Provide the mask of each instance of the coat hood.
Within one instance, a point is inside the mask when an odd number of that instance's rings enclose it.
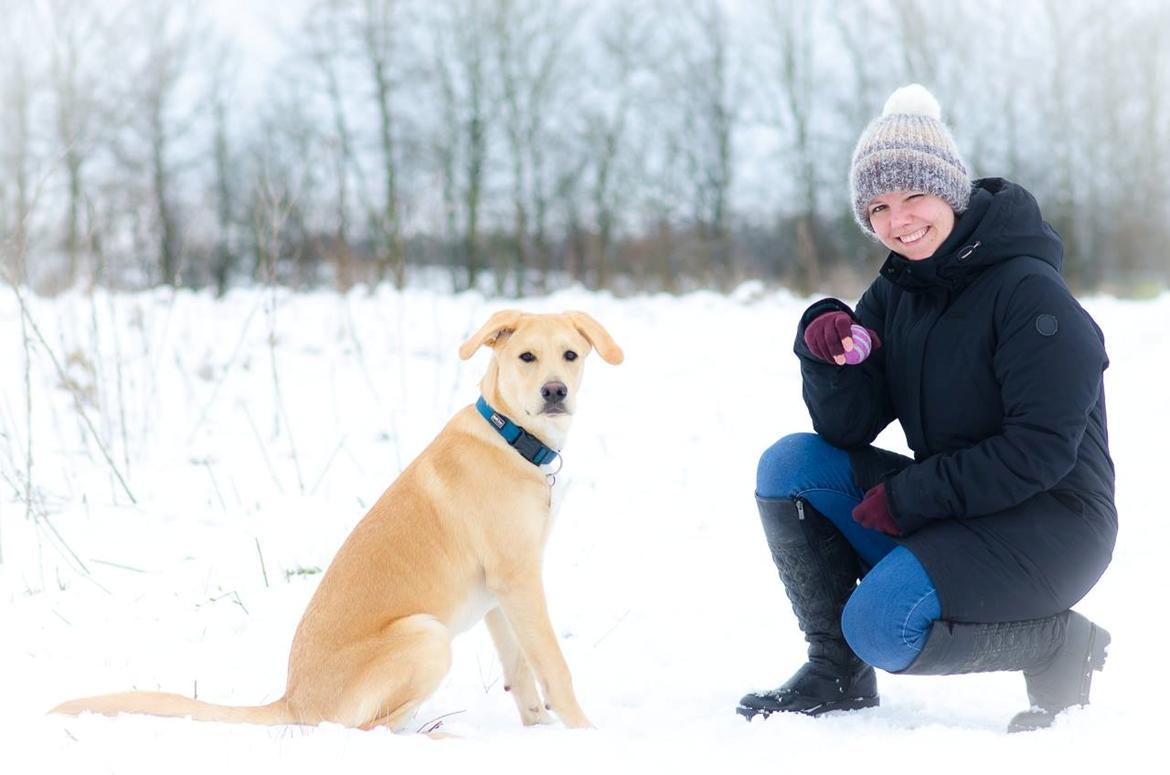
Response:
[[[1044,221],[1035,198],[1024,188],[1001,178],[988,178],[974,181],[969,207],[956,221],[952,232],[932,257],[914,262],[891,251],[879,273],[892,282],[909,290],[936,288],[954,291],[963,288],[987,268],[1017,256],[1030,256],[1041,259],[1060,271],[1063,253],[1062,242],[1051,226]]]

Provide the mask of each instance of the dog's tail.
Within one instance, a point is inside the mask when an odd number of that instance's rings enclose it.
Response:
[[[78,699],[66,702],[52,709],[50,713],[77,715],[84,712],[90,712],[113,716],[123,713],[143,714],[167,717],[186,717],[194,720],[267,725],[276,725],[296,723],[284,698],[263,706],[228,706],[209,703],[176,694],[153,692],[125,692]]]

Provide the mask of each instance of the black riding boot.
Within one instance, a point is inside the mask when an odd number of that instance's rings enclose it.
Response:
[[[1075,705],[1088,705],[1092,673],[1103,668],[1110,637],[1108,632],[1075,612],[1066,612],[1042,619],[995,624],[976,624],[935,621],[924,649],[910,666],[901,672],[907,674],[939,675],[991,671],[1023,671],[1031,708],[1016,715],[1009,724],[1008,732],[1030,731],[1050,726],[1058,713]]]
[[[803,500],[756,498],[769,547],[799,624],[809,644],[808,661],[786,683],[774,690],[747,694],[740,701],[737,712],[749,719],[759,714],[766,716],[774,712],[794,712],[813,716],[833,710],[851,710],[879,705],[874,670],[854,654],[844,639],[841,629],[842,610],[856,584],[860,571],[859,558],[844,537],[831,522]]]

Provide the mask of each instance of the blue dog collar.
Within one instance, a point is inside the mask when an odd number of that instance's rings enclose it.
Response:
[[[504,415],[496,412],[482,396],[477,400],[476,407],[479,412],[500,435],[525,459],[537,466],[548,464],[557,459],[558,453],[545,445],[536,437]]]

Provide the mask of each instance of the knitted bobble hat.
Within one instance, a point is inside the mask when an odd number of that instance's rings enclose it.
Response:
[[[948,203],[958,215],[967,210],[971,189],[968,171],[948,128],[941,120],[941,110],[937,99],[922,85],[912,84],[896,90],[887,100],[881,116],[873,120],[862,133],[853,154],[850,179],[851,191],[855,219],[864,231],[873,233],[866,206],[873,198],[897,191],[912,191],[936,195]]]

